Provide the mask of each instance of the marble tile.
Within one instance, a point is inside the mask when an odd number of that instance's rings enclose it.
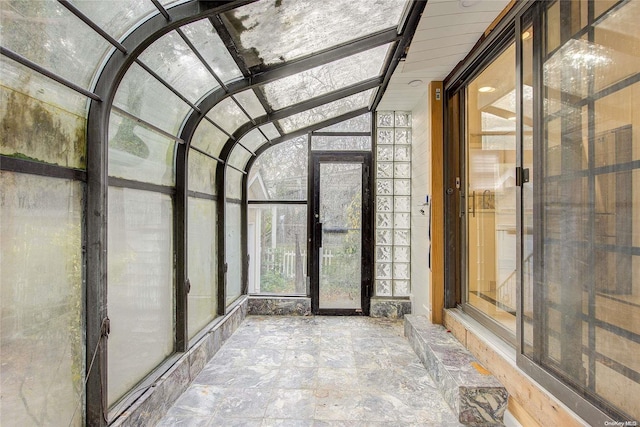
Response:
[[[264,419],[261,427],[313,427],[315,422],[311,419],[304,420],[292,419]]]
[[[411,313],[411,303],[407,300],[395,300],[375,299],[371,299],[370,316],[375,317],[399,319],[404,318],[405,315]]]
[[[190,350],[188,355],[189,361],[189,378],[194,379],[206,365],[209,359],[207,348],[206,337],[204,337],[195,347]]]
[[[303,316],[308,316],[311,312],[311,305],[310,298],[272,297],[250,297],[248,303],[248,313],[254,315],[285,315],[290,316],[294,315]]]
[[[212,419],[208,425],[208,427],[263,427],[263,418],[226,418],[222,416],[217,416]]]
[[[270,399],[271,393],[271,389],[255,389],[227,388],[224,396],[217,410],[217,416],[225,418],[264,418],[265,412]]]
[[[347,350],[345,351],[329,351],[321,350],[319,356],[319,367],[344,368],[356,368],[355,357],[354,359],[353,353]]]
[[[290,349],[285,352],[283,359],[283,365],[287,366],[300,367],[318,367],[320,362],[320,356],[317,351],[313,350],[297,349]]]
[[[363,409],[363,419],[373,421],[387,421],[392,422],[394,421],[407,423],[416,421],[416,416],[415,412],[410,410],[402,400],[391,394],[372,391],[363,391],[361,404]]]
[[[360,393],[354,390],[334,389],[316,389],[315,394],[316,400],[315,419],[324,420],[362,420],[364,410],[362,404],[362,397]]]
[[[504,413],[507,407],[508,397],[506,390],[494,376],[480,373],[474,366],[475,359],[468,350],[440,325],[431,325],[425,317],[409,315],[405,317],[405,334],[446,401],[457,416],[459,421],[467,425],[501,425]],[[431,418],[429,421],[445,421]]]
[[[360,387],[359,379],[357,375],[357,370],[354,368],[332,368],[322,367],[318,369],[317,388],[322,389],[359,389]]]
[[[166,416],[161,422],[156,425],[156,427],[206,427],[210,426],[211,416],[202,417],[192,416]]]
[[[284,426],[413,427],[458,426],[458,418],[435,387],[435,383],[403,334],[404,328],[401,321],[386,318],[311,316],[249,316],[223,344],[223,329],[217,333],[222,346],[160,422],[162,426],[176,425],[239,426]],[[192,356],[200,363],[199,356]]]
[[[318,372],[318,368],[312,367],[282,367],[278,372],[277,376],[273,384],[275,388],[290,389],[315,389],[317,384]]]
[[[206,369],[202,371],[194,381],[193,384],[204,385],[211,385],[227,387],[254,388],[260,388],[271,387],[277,376],[278,372],[278,367],[258,366],[232,366],[222,365],[224,366],[209,365]]]
[[[193,385],[184,392],[169,411],[166,416],[175,418],[180,416],[189,417],[212,417],[221,402],[225,392],[225,388],[218,386],[209,386]]]
[[[272,393],[271,400],[266,408],[265,418],[282,419],[295,419],[297,420],[312,419],[314,416],[316,401],[315,395],[313,390],[297,389],[274,389]]]

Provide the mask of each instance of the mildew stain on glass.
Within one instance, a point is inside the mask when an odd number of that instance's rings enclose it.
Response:
[[[86,167],[85,136],[86,120],[82,117],[61,109],[55,105],[42,102],[22,93],[0,85],[0,127],[3,136],[0,146],[0,153],[4,155],[68,167],[82,169]]]

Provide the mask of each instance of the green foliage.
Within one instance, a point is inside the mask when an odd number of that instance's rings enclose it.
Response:
[[[112,147],[131,154],[141,158],[146,159],[150,154],[149,149],[145,143],[133,131],[136,125],[134,122],[125,119],[120,125],[116,133],[110,142],[110,146]]]
[[[264,272],[261,276],[261,281],[260,288],[261,292],[266,293],[290,293],[294,292],[292,280],[287,278],[280,273],[273,270],[269,270]]]

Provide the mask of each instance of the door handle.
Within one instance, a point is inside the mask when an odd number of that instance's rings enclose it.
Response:
[[[323,247],[322,246],[323,232],[323,225],[321,222],[317,222],[319,223],[316,223],[316,246],[319,248]]]

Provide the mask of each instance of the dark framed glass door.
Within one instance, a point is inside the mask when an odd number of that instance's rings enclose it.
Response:
[[[311,159],[312,167],[309,210],[310,248],[311,257],[309,263],[312,305],[313,314],[368,315],[371,290],[372,236],[369,166],[371,161],[371,154],[359,152],[314,152]]]

